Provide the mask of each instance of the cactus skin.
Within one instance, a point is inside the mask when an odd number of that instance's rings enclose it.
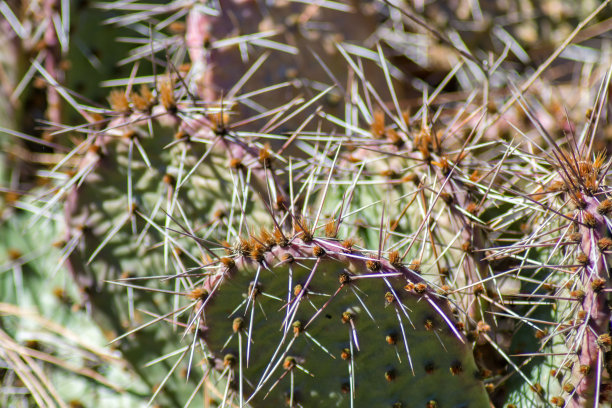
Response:
[[[488,399],[466,341],[456,328],[447,301],[433,291],[417,273],[401,265],[375,259],[342,247],[339,242],[320,238],[306,242],[294,236],[286,246],[274,245],[262,254],[252,249],[250,255],[239,255],[229,261],[204,282],[203,287],[209,295],[199,299],[195,309],[199,314],[202,336],[219,368],[231,372],[233,392],[243,389],[244,398],[254,406],[290,406],[289,399],[293,395],[293,406],[425,406],[433,401],[444,407],[488,407]],[[233,356],[233,366],[228,366],[228,356]]]

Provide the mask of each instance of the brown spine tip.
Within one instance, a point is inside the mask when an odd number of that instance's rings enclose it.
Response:
[[[554,396],[555,397],[551,397],[550,400],[551,404],[552,404],[557,407],[561,407],[565,406],[565,401],[562,397]]]
[[[155,98],[154,98],[153,94],[147,86],[143,84],[140,89],[140,93],[132,92],[131,97],[132,103],[137,110],[143,112],[149,112],[155,102]]]
[[[612,345],[612,337],[608,333],[599,335],[596,341],[597,345],[604,351],[608,351]]]
[[[344,324],[348,323],[354,319],[354,315],[350,311],[346,311],[342,313],[341,319]]]
[[[326,254],[325,250],[321,247],[317,245],[315,245],[312,249],[313,255],[318,258],[322,257]]]
[[[295,358],[291,356],[287,356],[289,357],[286,357],[283,363],[283,368],[288,371],[289,370],[296,366],[297,363]]]
[[[375,139],[380,139],[384,136],[385,132],[385,120],[384,113],[380,110],[376,110],[373,114],[373,119],[370,125],[370,132]]]
[[[396,268],[400,268],[403,266],[401,258],[399,251],[395,250],[389,254],[389,263]]]
[[[163,81],[160,85],[159,94],[159,98],[162,105],[168,112],[175,112],[177,107],[176,102],[174,95],[174,84],[169,80]]]
[[[595,278],[591,283],[591,287],[593,291],[593,292],[598,293],[605,288],[606,282],[606,280],[601,278]]]
[[[587,255],[583,253],[580,253],[576,258],[576,259],[579,264],[583,266],[587,266],[589,264],[589,260]]]
[[[303,242],[308,243],[312,241],[314,237],[313,233],[307,221],[304,217],[297,217],[294,221],[294,228],[296,232],[300,234]]]
[[[451,374],[454,376],[461,374],[463,371],[462,363],[460,361],[456,360],[451,364],[450,369]]]
[[[596,228],[597,224],[597,220],[595,218],[592,214],[588,212],[584,212],[583,215],[583,222],[587,227],[592,228]]]
[[[434,323],[432,319],[426,319],[424,322],[424,326],[427,331],[430,331],[434,329]]]
[[[325,236],[328,238],[336,238],[337,234],[337,225],[335,221],[334,220],[330,220],[325,226]]]
[[[235,266],[235,262],[232,258],[226,257],[224,257],[220,259],[220,261],[226,269],[227,270],[232,270]]]
[[[344,272],[340,274],[339,279],[340,284],[344,285],[350,283],[351,281],[351,277],[348,273]]]
[[[108,98],[110,107],[116,112],[122,114],[128,114],[131,110],[128,99],[124,91],[117,89],[111,91]]]
[[[207,299],[209,295],[209,291],[201,287],[193,289],[191,292],[190,291],[187,295],[188,298],[195,301],[195,300],[199,300],[203,301]]]
[[[298,284],[294,286],[293,290],[294,296],[298,296],[304,290],[305,292],[307,291],[303,289],[303,286],[300,284]],[[304,293],[305,296],[306,294],[307,293]]]
[[[346,252],[352,252],[353,248],[355,244],[355,240],[351,238],[348,238],[343,241],[341,245],[343,245],[342,246]]]
[[[531,387],[530,385],[531,390],[535,392],[537,394],[542,396],[543,390],[542,386],[538,383],[534,383]]]
[[[261,245],[260,244],[256,244],[252,246],[250,253],[250,258],[259,263],[262,263],[265,259],[265,255],[264,257],[265,252],[265,248]]]
[[[381,270],[382,266],[381,262],[377,260],[370,260],[366,261],[366,268],[373,272],[378,272]]]
[[[397,335],[394,333],[390,333],[385,336],[385,341],[390,345],[396,345],[397,343]]]
[[[597,209],[598,213],[605,216],[609,215],[612,210],[612,200],[608,199],[604,199],[598,206]]]
[[[605,237],[600,239],[599,239],[597,243],[599,250],[602,252],[610,250],[612,247],[612,239],[607,237]]]
[[[419,283],[415,285],[414,286],[414,291],[418,294],[424,294],[426,291],[428,287],[425,283]]]
[[[232,323],[232,329],[234,333],[236,333],[242,331],[244,327],[244,319],[240,317],[238,317],[234,319]]]
[[[386,381],[391,382],[395,380],[397,376],[397,374],[395,370],[393,369],[391,369],[386,371],[384,376],[385,376]]]
[[[226,354],[223,359],[223,365],[226,367],[233,367],[236,363],[236,357],[232,354]]]
[[[240,170],[244,168],[244,166],[241,159],[237,158],[232,158],[229,162],[229,167],[233,169]]]
[[[269,231],[262,227],[260,231],[259,237],[259,241],[261,242],[269,249],[276,245],[276,241],[275,238]]]
[[[292,263],[294,262],[294,258],[291,254],[287,253],[286,253],[281,256],[281,261],[284,263]]]
[[[268,144],[264,145],[264,147],[259,150],[258,161],[259,159],[260,164],[266,168],[270,168],[270,167],[272,163],[272,156],[270,150],[270,146],[271,145]]]

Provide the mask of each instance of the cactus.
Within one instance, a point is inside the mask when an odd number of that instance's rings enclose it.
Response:
[[[54,241],[62,224],[49,219],[45,227],[27,228],[32,216],[12,213],[11,217],[3,216],[0,249],[1,278],[0,287],[2,298],[0,305],[0,359],[3,363],[2,377],[2,394],[0,399],[2,406],[84,406],[93,405],[134,406],[142,403],[147,390],[125,363],[108,344],[103,332],[91,320],[86,311],[78,301],[79,295],[78,288],[68,277],[61,263],[62,255],[57,247],[39,245],[43,241]]]
[[[588,147],[577,145],[573,151],[558,151],[554,165],[557,175],[549,185],[547,201],[552,211],[557,211],[559,243],[567,247],[562,256],[552,253],[547,256],[562,268],[556,272],[550,272],[546,282],[546,290],[549,298],[555,300],[555,310],[547,316],[553,326],[549,329],[541,330],[543,361],[541,365],[549,368],[547,387],[541,389],[542,398],[554,405],[573,407],[595,406],[609,403],[611,399],[609,354],[610,346],[610,314],[608,295],[609,282],[608,273],[609,205],[604,185],[607,174],[605,170],[609,165],[603,154],[593,155],[588,153]],[[560,212],[569,202],[574,209],[569,213],[564,214]],[[585,142],[593,127],[585,126],[583,135]]]
[[[183,109],[175,105],[173,89],[166,88],[159,97],[162,102],[154,107],[151,93],[144,87],[140,93],[131,95],[132,102],[145,112],[120,113],[124,94],[113,93],[113,106],[119,117],[110,121],[105,130],[84,141],[91,144],[83,153],[79,167],[75,171],[65,207],[68,233],[65,239],[70,269],[79,286],[84,290],[99,322],[116,337],[141,323],[144,317],[139,309],[151,313],[166,314],[160,306],[169,306],[175,302],[161,304],[149,293],[101,282],[98,277],[105,276],[108,281],[143,277],[168,273],[172,276],[174,268],[188,268],[198,263],[196,247],[169,238],[165,231],[171,216],[190,219],[190,228],[202,228],[210,218],[220,222],[228,208],[219,207],[218,202],[231,202],[236,193],[230,178],[219,171],[229,159],[217,151],[221,145],[232,145],[229,141],[219,141],[219,147],[203,143],[211,134],[196,131],[205,117],[179,118],[173,111]],[[136,368],[161,355],[173,351],[176,333],[167,326],[166,330],[154,330],[154,338],[139,331],[118,343],[124,354]],[[184,381],[164,382],[164,394],[177,402],[179,397],[187,392]],[[163,360],[156,374],[148,372],[143,375],[151,387],[162,382],[170,366]],[[187,281],[178,280],[174,289],[180,293]],[[151,249],[161,242],[165,248],[161,251]],[[150,107],[140,106],[138,102],[151,103]],[[237,208],[249,213],[250,209],[246,206]],[[233,152],[243,148],[239,144]]]
[[[63,220],[62,253],[86,308],[148,389],[147,402],[171,406],[215,404],[222,406],[485,406],[604,406],[610,399],[609,227],[607,181],[609,164],[599,152],[608,142],[608,58],[603,45],[583,64],[580,79],[552,78],[545,69],[561,54],[574,59],[581,27],[606,16],[609,0],[598,5],[533,74],[529,63],[537,50],[522,40],[520,24],[483,26],[479,16],[493,16],[506,6],[498,1],[453,14],[438,1],[412,7],[398,1],[300,3],[226,0],[218,4],[173,2],[157,6],[115,2],[98,5],[120,33],[129,30],[134,47],[127,56],[111,56],[134,66],[128,77],[107,82],[116,85],[103,106],[49,86],[49,98],[61,91],[85,123],[48,128],[45,149],[55,149],[54,154],[21,154],[35,162],[22,165],[50,180],[30,191],[32,178],[13,175],[6,201],[35,214],[31,222],[38,229],[48,219]],[[67,70],[66,83],[75,87],[87,70]],[[82,92],[98,102],[103,91],[89,82]],[[474,22],[479,42],[461,23]],[[429,35],[426,49],[411,40]],[[545,6],[542,21],[557,19]],[[484,34],[503,40],[483,44]],[[65,55],[74,60],[74,46]],[[593,106],[584,119],[585,105]]]
[[[350,246],[350,242],[314,237],[308,227],[303,226],[295,236],[283,237],[280,233],[265,248],[258,237],[242,242],[235,257],[221,259],[218,268],[189,294],[195,301],[193,318],[210,352],[210,357],[231,381],[230,390],[234,402],[247,400],[254,406],[313,406],[317,404],[340,406],[488,406],[488,400],[466,340],[456,327],[446,300],[430,288],[418,273],[401,265],[397,253],[392,253],[389,261],[361,253]],[[261,236],[272,236],[264,231]]]

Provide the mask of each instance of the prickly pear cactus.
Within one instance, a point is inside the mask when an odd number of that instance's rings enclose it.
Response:
[[[542,299],[531,310],[529,324],[537,330],[536,337],[539,342],[538,350],[520,350],[533,361],[524,370],[529,376],[520,391],[510,394],[508,401],[518,405],[522,401],[521,393],[531,394],[533,406],[585,407],[608,406],[612,400],[610,377],[610,342],[609,250],[612,245],[609,216],[612,205],[607,193],[609,161],[603,153],[593,154],[583,145],[595,133],[587,121],[576,146],[565,149],[554,148],[555,160],[550,163],[555,172],[548,176],[549,182],[537,198],[551,209],[553,221],[541,224],[542,230],[537,235],[545,236],[546,241],[555,243],[552,250],[534,235],[529,237],[544,263],[536,276],[540,282],[526,298]]]
[[[610,207],[607,184],[610,164],[596,150],[609,142],[609,56],[597,33],[606,25],[589,27],[583,38],[572,33],[543,66],[530,66],[539,56],[530,40],[534,10],[540,10],[542,44],[564,29],[563,13],[585,17],[580,26],[607,17],[606,0],[587,12],[570,2],[556,13],[553,0],[532,6],[469,2],[336,1],[308,2],[232,0],[159,3],[105,2],[90,10],[86,2],[24,2],[24,10],[51,12],[13,17],[2,4],[3,25],[33,51],[43,50],[29,77],[45,94],[36,118],[48,118],[41,148],[30,148],[39,136],[8,132],[29,140],[25,149],[14,143],[10,156],[22,166],[0,174],[5,201],[33,215],[32,226],[60,219],[64,235],[59,245],[83,300],[82,304],[147,388],[142,392],[149,405],[192,406],[386,407],[603,406],[610,402]],[[581,77],[569,80],[545,69],[558,57]],[[111,31],[87,30],[92,15],[104,15]],[[116,77],[99,86],[84,65]],[[131,52],[126,55],[106,43],[118,35]],[[512,13],[525,21],[500,23],[499,12]],[[73,109],[86,123],[73,124],[67,109]],[[48,180],[31,191],[36,175]],[[68,26],[68,13],[76,7],[79,12]],[[583,105],[596,100],[584,119]],[[114,86],[103,106],[96,102]],[[588,62],[567,62],[577,57],[588,56]],[[46,35],[38,47],[30,40]],[[19,75],[9,74],[9,89]],[[25,23],[40,21],[40,30]]]
[[[202,336],[217,366],[230,381],[229,390],[235,403],[246,400],[254,406],[367,406],[488,407],[488,399],[467,342],[456,327],[447,300],[435,293],[417,273],[401,265],[395,253],[390,261],[372,258],[334,240],[301,236],[264,249],[253,240],[253,244],[245,243],[240,250],[249,254],[222,259],[220,269],[191,294],[197,299],[195,320],[199,323]]]

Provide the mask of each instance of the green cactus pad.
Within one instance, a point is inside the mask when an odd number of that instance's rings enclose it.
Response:
[[[416,273],[402,267],[395,267],[384,261],[365,261],[363,255],[345,254],[340,246],[332,242],[316,240],[314,252],[323,256],[313,256],[313,247],[297,240],[285,248],[275,247],[263,257],[261,264],[241,256],[233,269],[209,278],[207,286],[211,294],[204,302],[201,324],[205,341],[225,375],[230,376],[234,394],[242,388],[244,397],[255,407],[272,406],[301,406],[452,407],[488,407],[488,398],[478,374],[470,348],[456,330],[446,301],[434,294]]]

